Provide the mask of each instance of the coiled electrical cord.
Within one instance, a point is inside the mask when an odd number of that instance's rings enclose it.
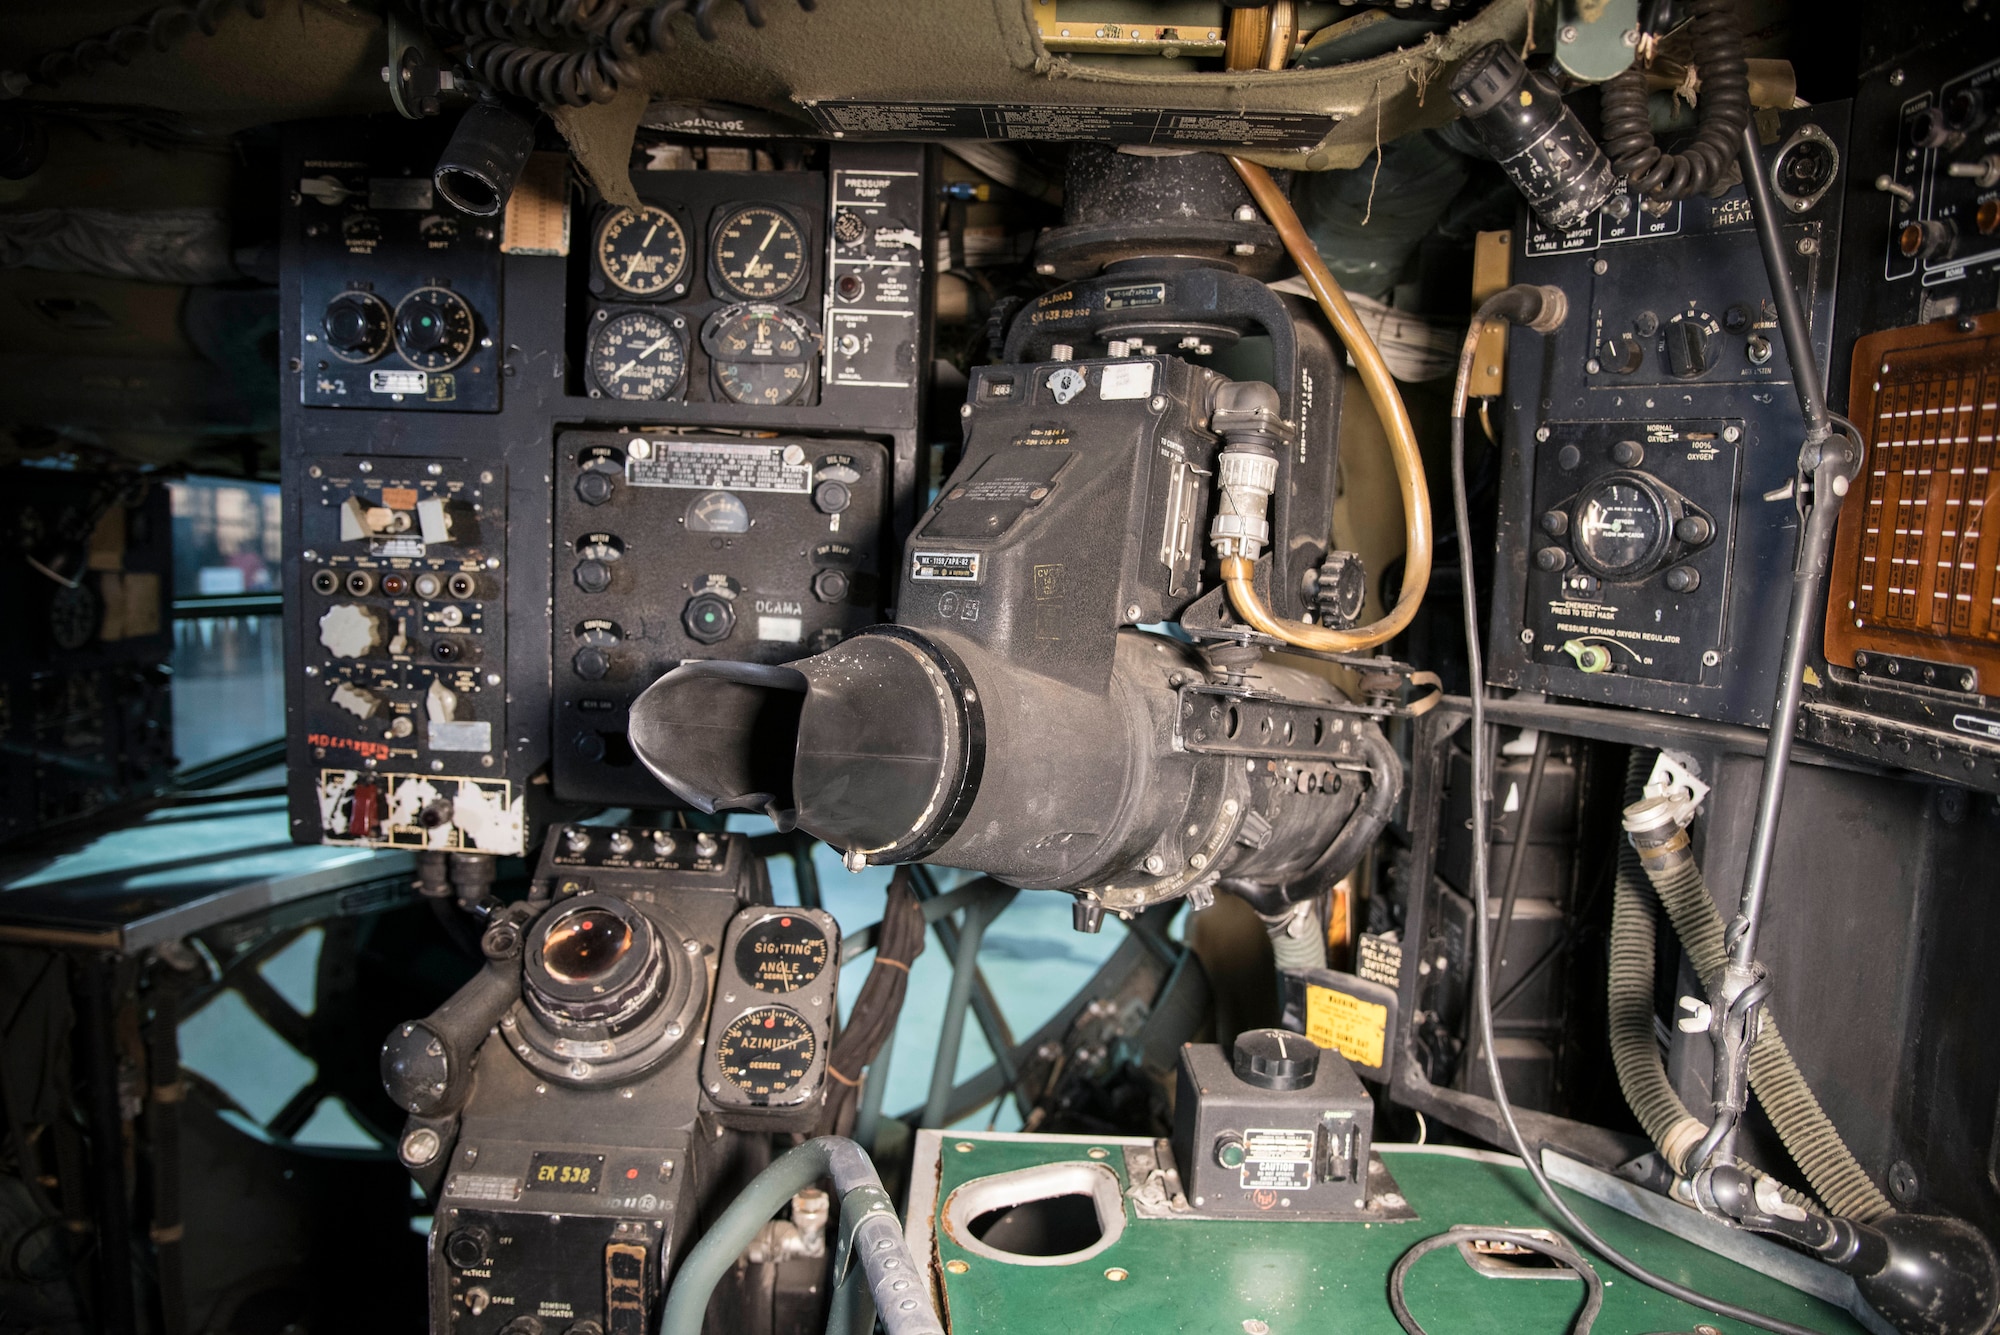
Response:
[[[1601,86],[1604,147],[1616,171],[1642,194],[1657,201],[1672,201],[1715,190],[1737,154],[1737,140],[1751,112],[1748,72],[1741,35],[1733,18],[1738,0],[1696,0],[1693,14],[1690,62],[1700,77],[1700,125],[1693,140],[1679,152],[1665,153],[1657,144],[1651,127],[1646,71],[1641,60]]]
[[[128,66],[134,58],[148,50],[163,52],[194,28],[206,36],[214,36],[223,17],[238,7],[257,20],[266,16],[266,0],[174,0],[137,19],[61,47],[29,61],[24,71],[9,71],[0,82],[7,96],[18,96],[31,86],[55,87],[68,78],[91,76],[108,62]]]
[[[495,90],[550,106],[578,106],[609,101],[623,85],[638,79],[637,59],[672,48],[670,21],[686,14],[704,41],[717,40],[714,11],[729,0],[417,0],[417,14],[426,25],[464,40],[464,64],[475,77]],[[766,22],[760,0],[737,0],[751,26],[762,28]],[[802,10],[814,10],[816,0],[797,0]]]

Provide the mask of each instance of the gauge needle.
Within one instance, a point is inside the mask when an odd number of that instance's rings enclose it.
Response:
[[[671,340],[671,335],[664,335],[646,348],[614,372],[613,379],[623,378],[642,362],[664,347]]]

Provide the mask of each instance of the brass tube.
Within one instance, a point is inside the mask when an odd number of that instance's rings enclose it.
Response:
[[[1433,533],[1425,472],[1412,424],[1386,363],[1283,194],[1264,168],[1234,156],[1229,159],[1267,219],[1271,221],[1355,364],[1387,434],[1404,508],[1407,535],[1404,572],[1398,601],[1380,621],[1353,630],[1337,630],[1280,620],[1266,608],[1253,583],[1254,562],[1238,555],[1221,561],[1222,576],[1235,612],[1251,628],[1298,648],[1325,653],[1352,653],[1377,646],[1395,637],[1410,624],[1427,590],[1432,564]]]

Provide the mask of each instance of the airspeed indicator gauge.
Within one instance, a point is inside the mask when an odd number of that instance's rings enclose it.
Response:
[[[594,257],[600,273],[613,288],[636,297],[654,297],[669,293],[683,294],[689,254],[686,233],[677,218],[667,210],[649,206],[638,209],[622,208],[608,215],[598,229]]]
[[[672,397],[681,385],[687,359],[680,330],[685,323],[677,317],[670,319],[645,311],[633,311],[607,318],[592,328],[586,361],[592,384],[592,396],[634,401],[656,401]]]

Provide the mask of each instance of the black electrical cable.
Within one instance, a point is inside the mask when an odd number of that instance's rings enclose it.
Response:
[[[1747,62],[1733,14],[1739,0],[1697,0],[1692,18],[1689,62],[1700,79],[1701,120],[1693,140],[1679,152],[1665,153],[1658,147],[1651,126],[1647,77],[1643,58],[1601,86],[1603,147],[1616,170],[1641,193],[1657,201],[1672,201],[1715,190],[1736,154],[1736,141],[1751,112]]]
[[[1490,960],[1487,776],[1488,768],[1484,673],[1475,588],[1470,563],[1462,563],[1463,626],[1468,660],[1472,760],[1471,805],[1471,877],[1475,915],[1475,1019],[1496,1107],[1509,1140],[1535,1184],[1556,1214],[1597,1255],[1631,1278],[1687,1304],[1782,1335],[1818,1335],[1807,1328],[1711,1298],[1651,1272],[1612,1248],[1561,1198],[1517,1124],[1494,1045],[1493,999]],[[1465,472],[1466,384],[1476,342],[1486,326],[1519,306],[1519,289],[1509,289],[1483,304],[1471,323],[1461,357],[1451,419],[1451,475],[1455,518],[1461,532],[1469,530],[1469,506]]]
[[[853,1128],[863,1070],[873,1062],[894,1029],[905,999],[911,964],[925,949],[926,925],[908,865],[893,874],[876,942],[875,960],[845,1026],[828,1053],[828,1068],[833,1081],[819,1120],[819,1134],[846,1134]]]
[[[701,39],[715,42],[714,10],[729,0],[532,0],[417,0],[417,14],[426,25],[464,41],[463,59],[470,72],[493,89],[549,106],[578,106],[609,101],[621,87],[639,78],[636,59],[671,48],[670,21],[687,14]],[[759,0],[737,0],[752,28],[766,24]],[[816,0],[797,0],[801,9],[813,10]]]
[[[266,0],[174,0],[137,19],[68,44],[27,61],[24,72],[9,72],[1,82],[7,95],[17,96],[31,86],[55,87],[69,77],[92,75],[108,61],[125,66],[147,49],[162,53],[192,29],[213,37],[223,16],[239,7],[256,20],[265,17]]]
[[[1405,1288],[1409,1271],[1425,1256],[1448,1247],[1484,1242],[1501,1243],[1545,1256],[1575,1272],[1585,1285],[1585,1295],[1569,1327],[1569,1335],[1589,1335],[1603,1304],[1604,1284],[1592,1266],[1565,1239],[1550,1241],[1527,1231],[1507,1228],[1459,1227],[1416,1243],[1403,1254],[1389,1275],[1388,1297],[1392,1312],[1407,1335],[1428,1335],[1407,1307]]]

